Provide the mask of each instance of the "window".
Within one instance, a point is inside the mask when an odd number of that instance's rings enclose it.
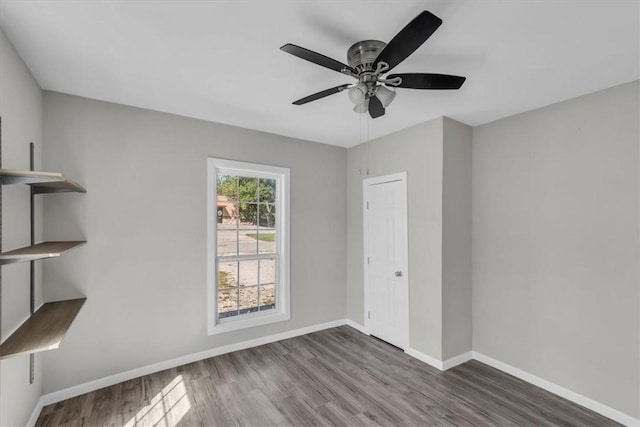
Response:
[[[289,169],[285,168],[209,158],[208,163],[208,311],[209,333],[213,334],[276,322],[290,319],[289,304]]]

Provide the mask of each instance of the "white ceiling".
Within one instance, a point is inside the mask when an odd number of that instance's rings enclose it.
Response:
[[[0,0],[0,25],[7,34],[43,89],[130,105],[347,147],[444,115],[471,125],[476,125],[640,78],[640,16],[638,0],[502,1],[445,0],[423,1],[173,1],[169,0],[109,1],[29,1]],[[388,41],[421,10],[429,10],[445,22],[428,41],[393,72],[430,72],[463,75],[468,78],[460,91],[426,91],[401,89],[384,117],[374,120],[354,112],[345,92],[301,106],[290,105],[292,101],[353,79],[282,52],[278,48],[289,41],[346,63],[346,49],[353,43],[367,38]]]

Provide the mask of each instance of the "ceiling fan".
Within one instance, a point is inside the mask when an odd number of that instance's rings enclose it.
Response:
[[[345,84],[318,92],[293,102],[294,105],[301,105],[347,90],[350,100],[355,104],[354,111],[358,113],[369,113],[373,119],[385,115],[385,109],[395,97],[395,91],[388,88],[431,89],[459,89],[467,78],[460,76],[424,73],[410,73],[385,75],[404,60],[426,41],[442,23],[441,19],[427,11],[423,11],[398,33],[388,44],[377,40],[366,40],[355,43],[347,50],[347,65],[321,54],[293,44],[285,44],[280,49],[290,54],[319,65],[350,76],[357,79],[357,83]]]

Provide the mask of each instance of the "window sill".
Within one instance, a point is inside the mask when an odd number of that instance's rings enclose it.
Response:
[[[226,319],[209,326],[209,335],[213,335],[223,333],[259,326],[261,326],[278,322],[290,320],[290,313],[276,312],[277,313],[261,314],[249,314],[237,319]]]

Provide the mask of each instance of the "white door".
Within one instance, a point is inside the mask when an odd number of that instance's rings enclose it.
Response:
[[[403,349],[409,346],[408,268],[407,231],[406,172],[380,177],[363,180],[364,211],[365,325],[370,334]]]

